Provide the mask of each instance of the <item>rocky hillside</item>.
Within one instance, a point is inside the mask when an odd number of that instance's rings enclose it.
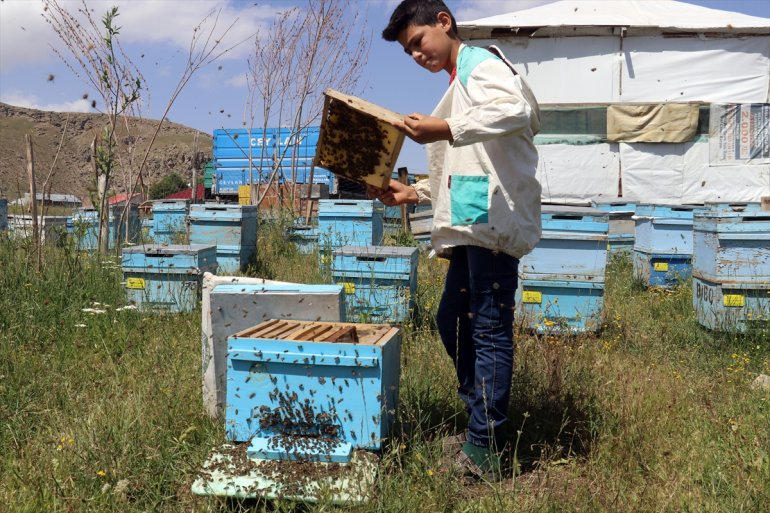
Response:
[[[39,193],[49,173],[62,137],[64,141],[49,180],[51,193],[73,194],[83,199],[88,199],[88,190],[93,188],[94,180],[90,146],[94,137],[100,137],[107,122],[105,115],[84,113],[61,113],[22,108],[0,103],[0,197],[16,198],[28,191],[28,185],[24,136],[30,133],[33,143],[35,168]],[[197,150],[209,158],[211,154],[212,140],[211,135],[179,124],[165,122],[149,155],[144,182],[150,185],[173,171],[190,177],[197,134]],[[158,121],[131,118],[127,132],[124,126],[119,132],[120,148],[119,159],[124,163],[128,161],[128,142],[133,141],[133,153],[137,168]],[[115,171],[111,189],[116,193],[126,192],[130,178],[127,165],[123,165]]]

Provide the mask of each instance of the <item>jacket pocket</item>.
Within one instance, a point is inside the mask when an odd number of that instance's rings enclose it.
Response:
[[[450,192],[451,222],[453,226],[458,226],[488,223],[489,187],[489,178],[485,176],[465,176],[451,175]]]

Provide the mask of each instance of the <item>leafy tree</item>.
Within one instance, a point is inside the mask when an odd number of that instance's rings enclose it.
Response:
[[[150,186],[150,199],[160,199],[185,189],[188,187],[188,183],[182,176],[175,172],[173,172]]]

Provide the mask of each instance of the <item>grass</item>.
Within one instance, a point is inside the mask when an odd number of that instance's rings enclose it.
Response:
[[[517,334],[517,353],[510,412],[508,464],[515,472],[501,484],[464,486],[439,473],[440,435],[461,428],[467,420],[456,394],[453,370],[437,336],[433,316],[441,290],[445,262],[421,259],[415,319],[405,325],[399,414],[393,435],[383,452],[376,489],[370,503],[343,511],[428,512],[696,511],[701,512],[765,511],[770,501],[770,394],[748,386],[758,373],[770,373],[770,344],[762,333],[743,336],[712,333],[697,326],[688,283],[669,292],[647,290],[633,281],[628,260],[612,259],[608,272],[602,334],[562,338]],[[189,487],[209,450],[224,439],[223,423],[207,418],[201,406],[200,314],[150,315],[117,309],[125,303],[119,266],[114,260],[77,254],[63,247],[46,251],[44,271],[36,274],[28,246],[6,240],[0,242],[0,443],[0,510],[12,512],[65,511],[160,511],[165,512],[330,511],[329,504],[242,502],[192,496]],[[285,221],[260,225],[259,257],[250,272],[267,278],[314,283],[324,282],[329,276],[318,270],[316,255],[301,255],[285,238]],[[390,242],[410,243],[402,233]]]

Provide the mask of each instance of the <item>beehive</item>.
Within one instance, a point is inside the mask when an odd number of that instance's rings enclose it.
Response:
[[[211,203],[191,205],[189,214],[190,226],[190,244],[215,244],[217,248],[217,261],[219,268],[219,272],[227,273],[245,270],[251,258],[256,254],[257,244],[257,206],[230,205]]]
[[[226,426],[227,439],[238,441],[252,440],[251,447],[254,451],[265,450],[270,453],[257,456],[278,459],[293,459],[297,457],[327,461],[333,458],[342,458],[353,449],[380,450],[384,438],[388,436],[397,406],[400,369],[400,330],[389,325],[270,320],[228,338]]]
[[[187,200],[157,200],[152,203],[153,224],[152,231],[154,241],[159,244],[172,244],[186,238],[186,225],[190,202]]]
[[[147,311],[189,312],[195,309],[200,293],[203,272],[216,270],[216,248],[212,245],[141,245],[123,249],[122,257],[122,267],[128,301]]]
[[[142,226],[137,205],[130,205],[122,222],[124,206],[114,206],[110,208],[108,220],[109,244],[110,249],[114,249],[116,239],[121,244],[125,242],[133,243],[140,242]],[[72,217],[72,233],[76,242],[77,249],[85,251],[93,251],[98,249],[99,223],[99,212],[93,208],[79,208]]]
[[[609,217],[608,244],[608,249],[612,254],[621,252],[630,254],[633,250],[635,227],[634,216],[637,203],[624,201],[620,198],[612,200],[606,199],[599,199],[592,201],[592,207],[607,213]]]
[[[417,287],[418,249],[413,247],[371,246],[345,246],[333,252],[332,271],[332,279],[339,285],[343,285],[346,295],[347,319],[353,321],[385,322],[400,323],[408,318],[415,303],[414,299]]]
[[[321,132],[316,151],[314,165],[330,170],[337,175],[382,189],[387,188],[397,159],[404,140],[404,135],[394,125],[403,121],[403,116],[361,99],[328,88],[325,92],[325,101],[321,125]]]
[[[553,280],[535,280],[521,279],[516,294],[516,324],[539,333],[576,333],[590,331],[596,331],[600,328],[603,308],[604,282]]]
[[[343,200],[328,199],[319,201],[318,214],[318,234],[321,258],[326,257],[327,261],[321,263],[328,264],[331,260],[331,251],[335,250],[347,245],[366,246],[381,245],[384,230],[383,221],[384,204],[376,200]]]
[[[635,216],[635,234],[633,264],[634,276],[646,285],[666,288],[690,277],[692,269],[693,237],[693,213],[697,206],[691,205],[639,204]]]

